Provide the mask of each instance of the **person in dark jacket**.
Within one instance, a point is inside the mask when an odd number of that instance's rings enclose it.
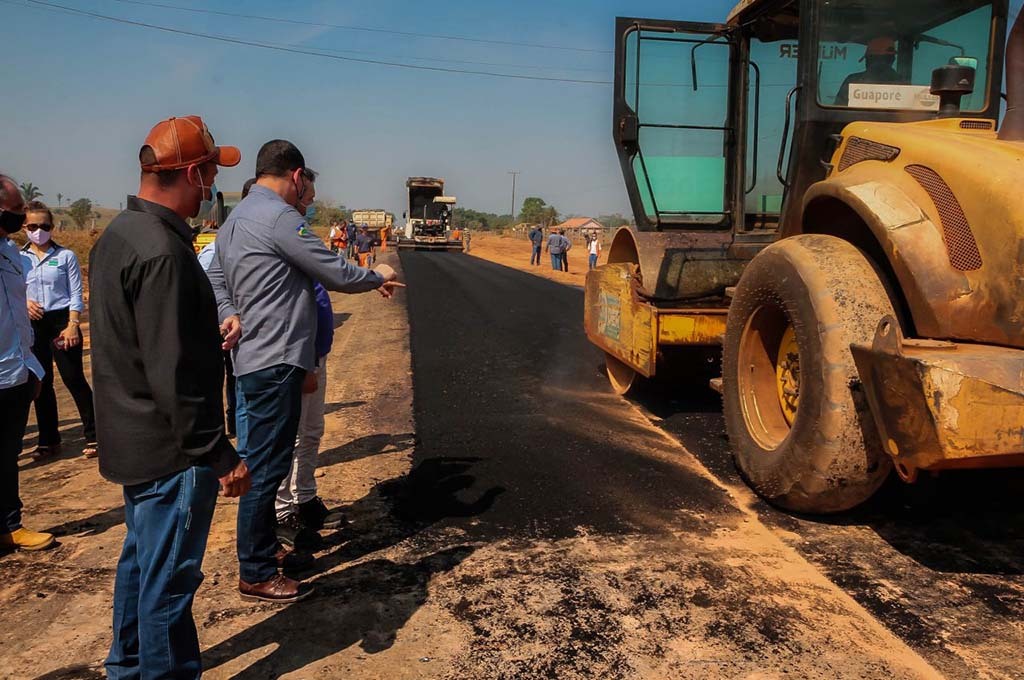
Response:
[[[565,230],[561,229],[558,233],[561,240],[561,248],[560,267],[563,272],[567,273],[569,272],[568,253],[572,246],[571,240],[565,236]]]
[[[358,229],[354,222],[350,220],[346,226],[347,248],[346,255],[348,259],[355,259],[356,255],[356,241],[358,234]]]
[[[235,147],[217,147],[201,118],[192,116],[161,121],[149,133],[139,155],[142,172],[138,196],[128,196],[127,207],[104,232],[90,254],[91,339],[100,472],[107,479],[123,486],[127,532],[116,574],[113,609],[113,641],[105,664],[108,678],[151,677],[198,678],[202,672],[198,638],[191,611],[195,593],[203,578],[201,567],[218,492],[231,498],[245,494],[250,484],[248,471],[225,434],[222,412],[223,349],[238,341],[241,331],[237,317],[219,327],[214,292],[195,256],[186,219],[197,215],[202,199],[208,200],[218,165],[234,166],[241,158]]]
[[[529,232],[529,239],[531,242],[531,259],[530,264],[539,266],[541,263],[541,251],[544,244],[544,237],[543,232],[540,227],[535,225]]]

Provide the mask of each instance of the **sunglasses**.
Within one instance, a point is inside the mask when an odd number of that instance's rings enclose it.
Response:
[[[30,223],[24,225],[25,230],[30,231],[35,231],[40,229],[46,231],[52,231],[52,223]]]

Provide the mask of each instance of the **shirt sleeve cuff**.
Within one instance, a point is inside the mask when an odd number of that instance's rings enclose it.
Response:
[[[222,435],[215,449],[209,453],[208,461],[210,468],[214,471],[218,478],[225,476],[236,467],[240,459],[234,447],[226,437]]]

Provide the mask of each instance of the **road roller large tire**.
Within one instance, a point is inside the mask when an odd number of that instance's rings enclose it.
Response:
[[[726,425],[737,467],[755,491],[771,503],[791,511],[819,514],[845,511],[867,500],[885,480],[892,463],[882,449],[850,350],[851,343],[871,343],[881,317],[894,314],[892,304],[874,266],[861,251],[841,239],[823,235],[802,235],[779,241],[756,256],[745,271],[732,300],[723,350],[723,390]]]

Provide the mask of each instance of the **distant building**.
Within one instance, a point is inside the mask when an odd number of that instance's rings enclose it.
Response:
[[[587,217],[575,217],[568,219],[562,223],[551,227],[555,230],[564,230],[567,237],[574,241],[584,241],[584,235],[596,235],[600,237],[602,241],[609,241],[614,232],[595,219]]]

